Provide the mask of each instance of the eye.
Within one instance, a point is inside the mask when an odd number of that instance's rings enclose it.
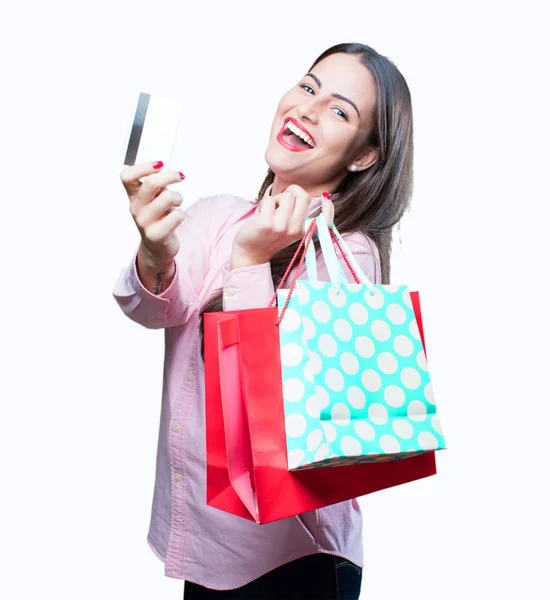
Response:
[[[335,107],[335,111],[336,110],[340,111],[341,114],[337,116],[344,117],[348,122],[350,118],[346,114],[341,108]],[[313,92],[314,93],[315,93],[312,87],[306,83],[302,83],[301,85],[300,83],[300,87],[305,90],[307,88]],[[310,93],[309,91],[308,94]]]

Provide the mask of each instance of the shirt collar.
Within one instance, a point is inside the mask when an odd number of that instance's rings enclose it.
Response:
[[[309,209],[308,215],[311,215],[320,209],[322,205],[322,196],[317,196],[312,198]],[[273,185],[273,183],[269,185],[260,201],[256,201],[258,207],[264,198],[271,196],[271,192]],[[338,194],[332,194],[333,200]]]

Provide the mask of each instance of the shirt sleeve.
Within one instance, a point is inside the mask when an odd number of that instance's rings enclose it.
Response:
[[[132,320],[149,329],[155,329],[172,327],[186,323],[193,311],[199,309],[199,296],[209,265],[211,239],[210,230],[216,197],[199,199],[187,209],[185,219],[176,230],[179,240],[180,248],[175,258],[175,275],[169,287],[157,296],[145,288],[139,278],[137,268],[137,250],[128,267],[122,270],[112,291],[113,297],[125,315]]]

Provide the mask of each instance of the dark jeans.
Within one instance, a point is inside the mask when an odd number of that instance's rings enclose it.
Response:
[[[246,585],[232,590],[211,590],[190,582],[185,582],[184,593],[184,600],[296,600],[300,599],[317,600],[358,600],[360,593],[362,577],[362,569],[346,559],[326,554],[317,553],[295,560],[269,572]]]

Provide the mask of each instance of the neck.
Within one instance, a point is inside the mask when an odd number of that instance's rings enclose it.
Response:
[[[279,176],[275,175],[271,192],[271,196],[278,195],[284,189],[293,184],[295,184],[303,188],[310,197],[317,197],[321,196],[323,192],[335,193],[346,174],[340,175],[328,181],[317,183],[301,182],[294,180],[289,180]]]

